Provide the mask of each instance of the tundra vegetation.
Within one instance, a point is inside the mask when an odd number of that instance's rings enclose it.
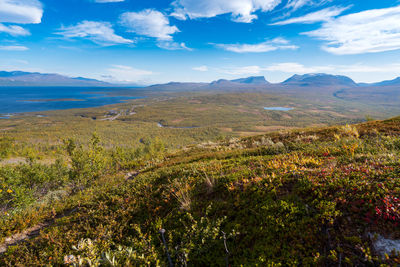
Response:
[[[308,129],[284,130],[246,138],[222,137],[218,140],[185,146],[181,149],[173,148],[159,138],[148,138],[135,145],[124,144],[111,146],[95,133],[84,142],[82,138],[66,138],[44,149],[41,143],[26,143],[7,137],[0,138],[1,158],[7,159],[24,158],[25,161],[4,163],[0,170],[0,244],[10,244],[5,252],[0,255],[0,266],[64,265],[69,266],[164,266],[168,264],[168,255],[175,265],[211,266],[229,264],[233,266],[278,265],[371,265],[394,266],[400,263],[400,252],[381,254],[373,244],[378,235],[395,240],[400,238],[400,117],[383,121],[372,121],[359,124]],[[10,237],[27,232],[36,226],[40,226],[38,232],[22,242],[10,243]],[[174,129],[184,135],[192,129]]]

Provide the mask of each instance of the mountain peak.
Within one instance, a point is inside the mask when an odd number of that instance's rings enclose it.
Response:
[[[231,82],[247,84],[269,84],[269,83],[265,78],[264,76],[249,76],[251,77],[237,79],[233,80],[231,80]]]
[[[326,74],[324,73],[309,73],[311,74],[297,75],[297,74],[284,81],[283,84],[295,84],[303,86],[336,86],[334,85],[343,86],[357,86],[357,84],[350,78],[346,76]]]

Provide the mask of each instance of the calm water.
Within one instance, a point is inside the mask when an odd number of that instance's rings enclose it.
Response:
[[[111,92],[121,90],[121,88],[114,89],[98,88],[89,88],[53,87],[0,87],[0,119],[7,119],[9,114],[27,112],[35,112],[51,110],[57,110],[77,108],[87,108],[120,103],[126,100],[140,98],[140,96],[136,97],[131,97],[111,96],[106,94]],[[77,101],[36,101],[39,100],[54,100],[68,99],[79,100]]]
[[[264,107],[265,110],[274,111],[288,111],[293,110],[293,108],[279,107]]]

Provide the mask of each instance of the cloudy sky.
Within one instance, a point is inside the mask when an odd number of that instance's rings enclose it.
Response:
[[[58,73],[71,76],[82,76],[114,82],[147,84],[174,81],[210,81],[221,78],[233,78],[263,74],[269,81],[279,82],[294,74],[322,72],[349,76],[359,82],[374,82],[400,76],[400,0],[364,0],[360,1],[336,0],[115,0],[0,0],[0,70],[19,70]]]

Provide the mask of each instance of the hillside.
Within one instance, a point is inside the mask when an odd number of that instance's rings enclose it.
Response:
[[[399,86],[400,84],[400,77],[396,78],[392,80],[390,80],[379,82],[371,85],[376,86],[395,86],[395,85]]]
[[[349,265],[395,265],[400,263],[400,254],[391,254],[391,249],[399,245],[400,202],[398,197],[400,192],[399,168],[400,156],[400,118],[371,122],[358,125],[276,132],[267,135],[188,146],[181,150],[165,153],[162,144],[156,140],[149,142],[140,150],[104,148],[95,135],[88,146],[81,147],[71,140],[64,143],[65,160],[61,158],[48,166],[31,160],[30,164],[4,167],[0,176],[3,188],[0,195],[4,203],[1,209],[4,214],[0,222],[0,250],[5,248],[4,244],[12,245],[0,257],[0,265],[17,265],[28,266],[49,264],[60,265],[87,264],[109,266],[136,266],[140,265],[167,266],[168,256],[175,265],[207,266],[212,265],[252,266],[257,265],[316,265],[320,266]],[[10,146],[11,140],[2,138],[1,146],[11,153],[16,146]]]
[[[383,86],[373,85],[365,87],[358,87],[343,89],[334,93],[336,97],[347,101],[351,101],[367,103],[369,104],[386,106],[388,108],[397,107],[400,100],[400,85],[394,85],[396,84],[390,85],[389,84]]]

